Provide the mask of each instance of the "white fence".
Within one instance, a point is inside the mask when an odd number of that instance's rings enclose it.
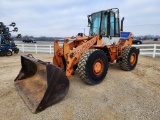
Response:
[[[45,45],[31,44],[17,44],[17,46],[20,50],[22,52],[29,52],[42,53],[51,53],[49,54],[53,53],[53,45],[49,44],[50,45]]]
[[[49,45],[45,44],[47,45],[30,44],[17,44],[17,46],[20,50],[22,52],[28,52],[43,53],[51,53],[49,54],[53,53],[53,50],[54,46],[50,44]],[[132,45],[138,48],[140,48],[140,55],[147,55],[147,56],[149,55],[153,57],[158,56],[160,56],[160,44],[145,44],[141,45]],[[60,43],[60,46],[62,46],[62,43]]]
[[[142,45],[131,45],[136,47],[139,48],[140,48],[140,55],[147,55],[148,56],[149,55],[153,57],[154,58],[156,56],[160,56],[160,44],[144,44]]]

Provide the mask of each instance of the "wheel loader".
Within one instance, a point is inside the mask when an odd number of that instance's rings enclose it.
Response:
[[[54,50],[53,63],[45,62],[35,58],[31,55],[21,55],[21,63],[22,67],[18,75],[14,81],[15,88],[28,107],[33,113],[37,113],[54,104],[58,102],[63,99],[66,95],[68,91],[69,87],[69,80],[76,70],[84,82],[91,85],[96,85],[103,81],[107,73],[108,69],[108,64],[113,63],[118,63],[121,69],[127,71],[133,70],[136,66],[138,59],[139,49],[131,46],[132,44],[133,36],[131,32],[123,32],[123,22],[124,18],[120,21],[118,8],[113,8],[111,9],[105,10],[93,13],[90,15],[88,15],[88,26],[90,27],[89,36],[79,36],[75,37],[73,36],[64,40],[63,46],[60,46],[57,39],[54,42]]]

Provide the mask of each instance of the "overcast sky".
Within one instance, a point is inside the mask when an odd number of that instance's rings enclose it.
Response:
[[[120,8],[120,18],[125,17],[124,26],[124,31],[129,31],[136,35],[145,35],[147,34],[160,35],[160,0],[0,0],[0,21],[6,24],[10,24],[12,22],[16,22],[17,26],[19,29],[18,33],[21,33],[22,35],[45,36],[56,37],[61,36],[63,37],[75,35],[79,32],[83,32],[85,27],[85,32],[88,36],[88,29],[87,25],[88,25],[87,15],[88,15],[94,12],[111,8]]]

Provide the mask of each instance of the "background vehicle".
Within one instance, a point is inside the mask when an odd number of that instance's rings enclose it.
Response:
[[[133,42],[131,43],[139,45],[143,43],[141,39],[139,38],[133,38]]]
[[[11,50],[10,46],[0,46],[0,56],[6,56],[4,55],[8,56],[12,56],[12,48]]]
[[[1,43],[0,48],[0,56],[12,56],[13,52],[15,53],[13,54],[18,54],[19,50],[20,49],[16,47],[18,46],[16,45],[12,43],[13,44],[6,45],[2,45]]]
[[[18,30],[17,26],[16,28],[15,26],[16,25],[13,21],[10,25],[7,26],[10,26],[15,27],[14,30],[10,31],[9,32],[9,27],[6,26],[6,24],[5,26],[3,22],[0,22],[0,56],[6,56],[4,55],[8,56],[12,56],[13,51],[15,54],[18,54],[19,50],[17,47],[17,45],[15,45],[13,38],[11,36],[11,32],[17,32]],[[21,36],[21,34],[18,34],[16,38],[20,38]]]
[[[36,43],[35,39],[31,38],[25,38],[23,41],[23,42],[28,43]]]
[[[82,36],[80,37],[87,36],[83,33],[78,33],[77,36]]]
[[[16,78],[14,82],[15,87],[20,95],[27,105],[32,112],[35,113],[39,112],[43,110],[49,106],[56,103],[62,99],[68,93],[69,85],[69,79],[74,73],[76,69],[78,73],[85,83],[92,85],[96,85],[103,81],[107,73],[108,69],[108,64],[116,62],[119,63],[121,69],[127,71],[133,70],[136,66],[138,58],[139,49],[131,46],[132,44],[133,37],[132,33],[128,32],[119,32],[123,30],[123,23],[124,17],[121,21],[121,28],[120,30],[119,13],[119,8],[114,8],[110,9],[93,13],[90,15],[88,15],[88,22],[90,29],[90,35],[81,37],[82,36],[73,37],[65,39],[62,47],[59,46],[58,40],[54,41],[54,52],[53,63],[45,62],[34,58],[30,55],[21,55],[21,61],[22,67],[19,74]],[[112,37],[112,42],[110,42],[110,45],[107,45],[107,40],[111,40]]]
[[[158,38],[154,38],[154,41],[158,41]]]

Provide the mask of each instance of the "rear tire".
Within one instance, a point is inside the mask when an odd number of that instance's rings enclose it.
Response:
[[[122,51],[122,62],[121,60],[119,64],[121,68],[121,69],[127,71],[133,70],[136,66],[138,59],[138,52],[136,48],[134,47],[129,46],[125,47]]]
[[[84,53],[83,54],[80,59],[78,64],[78,68],[77,70],[80,76],[84,81],[86,83],[92,85],[99,84],[105,77],[107,73],[108,69],[108,61],[107,57],[103,51],[98,49],[91,49],[86,52]]]
[[[6,56],[12,56],[12,51],[8,50],[6,52]]]

